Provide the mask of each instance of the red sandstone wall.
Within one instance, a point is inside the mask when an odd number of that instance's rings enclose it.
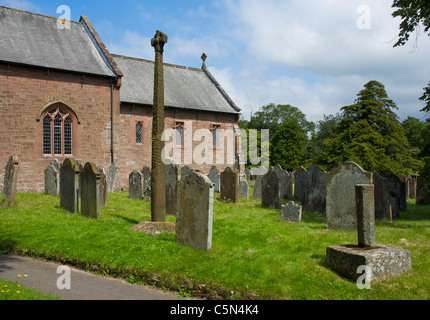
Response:
[[[55,102],[60,102],[71,108],[76,114],[81,124],[73,123],[73,129],[75,134],[73,142],[73,157],[83,163],[90,161],[106,167],[110,166],[111,104],[111,98],[110,79],[49,71],[29,68],[0,65],[0,191],[3,187],[4,169],[9,158],[13,154],[18,156],[20,167],[18,183],[18,192],[44,192],[44,170],[54,158],[43,155],[42,145],[43,131],[41,114],[46,107]],[[114,89],[114,129],[119,127],[119,89]],[[116,129],[114,149],[118,152],[119,136]],[[65,159],[61,157],[56,158],[61,162]]]

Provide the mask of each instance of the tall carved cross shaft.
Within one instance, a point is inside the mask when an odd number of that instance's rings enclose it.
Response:
[[[165,176],[165,165],[162,158],[162,151],[164,147],[164,142],[162,139],[162,135],[164,131],[165,112],[164,111],[164,69],[163,58],[164,46],[168,40],[168,36],[157,30],[155,37],[152,39],[151,44],[155,51],[154,96],[153,111],[152,134],[152,164],[151,187],[151,218],[153,222],[164,222],[166,219],[166,199]]]

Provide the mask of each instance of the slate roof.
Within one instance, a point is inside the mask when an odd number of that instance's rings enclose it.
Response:
[[[164,69],[165,93],[165,106],[175,108],[239,114],[240,110],[228,96],[206,68],[199,69],[191,68],[168,64],[165,64]],[[152,61],[127,57],[116,55],[112,55],[114,60],[124,75],[121,86],[120,97],[121,102],[148,105],[153,105],[154,73],[154,62]]]
[[[116,77],[112,67],[107,64],[106,58],[100,53],[97,42],[88,30],[87,32],[85,23],[71,21],[71,28],[62,30],[57,27],[57,18],[42,15],[0,6],[0,61],[10,63],[67,71],[83,73],[103,76]]]

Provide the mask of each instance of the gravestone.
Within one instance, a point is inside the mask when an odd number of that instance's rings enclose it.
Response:
[[[218,171],[216,167],[214,166],[213,166],[210,171],[208,176],[209,178],[215,186],[215,192],[220,192],[220,176]]]
[[[97,167],[100,174],[100,203],[101,207],[103,207],[107,206],[108,188],[107,183],[107,179],[106,170],[101,166],[99,166]]]
[[[327,220],[327,229],[333,229],[356,230],[357,226],[356,215],[355,186],[357,184],[373,184],[373,180],[372,173],[364,171],[359,165],[353,162],[345,162],[337,168],[332,170],[327,176],[326,212]]]
[[[246,180],[249,181],[251,177],[251,172],[249,168],[245,168],[245,170]]]
[[[281,199],[288,199],[289,194],[289,184],[288,186],[289,178],[289,173],[285,170],[283,170],[281,164],[280,166],[279,164],[275,166],[275,171],[279,180],[280,186],[280,193]]]
[[[151,174],[152,176],[151,169],[148,167],[144,167],[141,172],[143,175],[143,200],[148,202],[151,201],[151,187],[152,189],[151,182]]]
[[[177,184],[180,177],[180,170],[178,165],[170,163],[165,165],[166,175],[165,173],[166,188],[166,215],[176,215],[177,199]]]
[[[237,203],[238,199],[239,174],[237,170],[228,167],[221,173],[220,180],[220,201],[225,202]]]
[[[79,212],[79,192],[80,170],[78,164],[74,160],[70,159],[65,159],[61,167],[60,174],[60,204],[61,208],[72,213],[76,213]]]
[[[258,176],[263,176],[268,172],[268,168],[264,167],[266,166],[260,166],[262,167],[254,168],[250,169],[250,180],[256,180]]]
[[[214,187],[212,182],[204,174],[197,172],[192,172],[182,177],[178,182],[176,228],[176,241],[181,244],[196,249],[209,251],[212,246],[213,209],[214,193]]]
[[[375,213],[375,219],[379,221],[392,221],[392,212],[390,191],[389,182],[388,180],[375,171],[371,171],[373,175],[374,189]]]
[[[261,183],[263,176],[256,176],[256,177],[253,194],[252,198],[257,200],[261,200],[262,198],[262,185]]]
[[[302,180],[305,178],[307,171],[304,167],[301,167],[297,169],[294,174],[294,200],[299,201],[301,201],[301,192]]]
[[[59,169],[51,164],[45,169],[44,173],[44,177],[45,193],[49,195],[58,196],[59,196],[60,190],[60,173]]]
[[[263,177],[261,182],[262,198],[262,207],[264,208],[281,209],[280,186],[279,180],[275,171],[274,167],[270,167],[268,172]]]
[[[327,173],[321,169],[320,169],[318,165],[313,165],[302,175],[301,182],[301,203],[303,211],[311,213],[325,214],[326,210],[326,199],[327,177]]]
[[[288,173],[287,171],[287,175],[285,176],[286,182],[285,180],[286,190],[286,198],[284,199],[293,200],[293,193],[294,177],[293,173]]]
[[[386,279],[390,277],[395,276],[412,269],[411,255],[410,251],[389,246],[376,244],[375,240],[374,199],[373,195],[374,185],[356,185],[356,204],[358,244],[354,244],[338,246],[333,246],[327,247],[326,265],[341,275],[349,279],[356,280],[364,273],[358,268],[366,266],[366,281],[371,282],[375,280]]]
[[[238,197],[249,198],[249,183],[247,181],[243,181],[241,182],[240,182],[238,190]]]
[[[411,179],[409,188],[410,192],[410,198],[415,199],[416,199],[417,187],[417,181],[418,175],[411,175]]]
[[[430,191],[429,184],[428,184],[424,181],[422,177],[417,177],[416,197],[416,204],[419,205],[429,205],[430,203]]]
[[[297,223],[301,222],[302,214],[302,206],[292,201],[291,201],[287,204],[282,206],[281,211],[281,221],[284,222],[293,222]]]
[[[405,183],[403,183],[397,175],[388,173],[381,173],[382,176],[387,179],[389,183],[391,202],[392,210],[392,214],[393,218],[400,218],[400,211],[406,211],[406,204]]]
[[[5,168],[4,181],[2,197],[1,202],[2,206],[8,207],[10,208],[14,207],[15,203],[16,192],[17,186],[19,167],[19,162],[17,156],[11,156]]]
[[[107,187],[108,193],[116,191],[115,190],[115,186],[118,174],[118,173],[120,169],[115,163],[112,163],[108,168],[106,173]]]
[[[84,168],[81,172],[81,214],[86,217],[97,219],[100,217],[100,183],[101,175],[96,165],[89,162],[85,164]]]
[[[129,198],[132,199],[137,199],[142,200],[143,198],[144,186],[144,177],[143,173],[136,170],[134,170],[129,176]]]

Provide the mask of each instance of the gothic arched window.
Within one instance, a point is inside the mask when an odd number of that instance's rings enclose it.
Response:
[[[71,114],[65,108],[57,107],[52,109],[45,114],[43,118],[43,153],[46,155],[62,155],[67,156],[72,155],[72,136],[73,122]]]

